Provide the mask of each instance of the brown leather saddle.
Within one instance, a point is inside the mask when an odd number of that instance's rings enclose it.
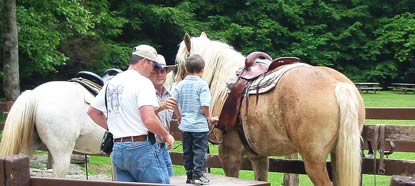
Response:
[[[226,128],[235,126],[237,122],[237,117],[238,117],[242,101],[244,97],[244,92],[251,81],[255,80],[257,78],[261,75],[268,72],[273,70],[280,66],[297,62],[300,62],[300,59],[296,57],[281,57],[273,60],[268,54],[261,52],[253,52],[247,56],[245,62],[245,67],[237,71],[236,74],[238,77],[237,81],[230,87],[230,91],[222,109],[216,128],[226,131]],[[260,62],[259,61],[263,60],[271,62],[267,63]]]

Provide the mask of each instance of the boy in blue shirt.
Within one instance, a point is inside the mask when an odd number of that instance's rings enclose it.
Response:
[[[196,54],[186,59],[185,65],[186,69],[189,74],[178,84],[177,88],[173,91],[172,95],[176,98],[181,115],[181,121],[179,128],[182,132],[183,153],[184,165],[186,170],[187,178],[186,183],[200,184],[203,185],[210,183],[204,174],[205,166],[205,155],[208,149],[208,133],[209,129],[208,124],[212,124],[218,120],[217,117],[211,117],[209,110],[211,96],[209,88],[207,84],[201,77],[203,75],[205,63],[202,57]]]

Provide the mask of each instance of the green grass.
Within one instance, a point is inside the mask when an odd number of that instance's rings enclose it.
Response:
[[[415,107],[415,94],[398,94],[391,91],[380,91],[375,94],[367,94],[363,93],[362,95],[366,107]],[[389,185],[391,177],[389,176],[383,176],[377,175],[376,178],[372,175],[364,175],[363,180],[363,185],[374,185],[374,178],[376,181],[376,185],[380,186],[384,186]],[[404,121],[406,120],[367,120],[365,124],[403,124],[408,125],[415,124],[415,120]],[[273,173],[268,173],[268,180],[271,184],[273,186],[281,185],[283,180],[283,173]],[[391,155],[387,158],[394,159],[404,159],[415,160],[415,153],[408,153],[396,152]],[[254,180],[254,175],[253,171],[240,171],[240,179]],[[300,186],[311,186],[313,185],[307,175],[300,175]],[[183,166],[178,165],[174,165],[174,171],[175,175],[185,175],[185,171]],[[100,163],[104,164],[109,163],[109,158],[104,157],[105,161],[101,160],[96,160],[95,157],[91,157],[91,164],[95,164],[99,165]],[[211,168],[211,173],[215,174],[224,175],[223,169]],[[182,148],[179,141],[174,145],[178,147],[171,152],[182,152]],[[211,154],[218,154],[217,146],[210,145]],[[96,157],[101,159],[103,157]]]
[[[371,94],[363,93],[362,95],[366,107],[415,107],[415,94],[405,94],[395,93],[391,91],[380,91],[376,93],[378,94]]]
[[[362,94],[364,101],[366,107],[415,107],[415,94],[399,94],[389,91],[380,91],[375,94]],[[109,157],[91,156],[89,165],[89,173],[93,175],[102,172],[111,175],[110,161]],[[403,120],[367,120],[365,124],[394,124],[415,125],[415,121],[411,120],[407,121]],[[283,173],[268,173],[269,182],[274,186],[281,185],[283,177]],[[404,159],[415,160],[415,153],[400,153],[395,152],[387,158],[394,159]],[[389,185],[391,177],[389,176],[378,176],[376,178],[376,185],[381,186]],[[254,180],[254,175],[253,171],[240,171],[240,179]],[[307,175],[300,175],[300,186],[309,186],[313,185]],[[374,175],[364,175],[363,181],[363,185],[374,185]],[[174,165],[174,175],[185,175],[184,167],[179,165]],[[211,168],[211,173],[220,175],[224,175],[223,169]],[[172,152],[182,152],[182,148],[179,141],[174,146],[178,148],[172,150]],[[217,146],[210,145],[211,154],[218,154]]]

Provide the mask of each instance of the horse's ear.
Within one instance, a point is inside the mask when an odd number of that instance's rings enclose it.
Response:
[[[201,37],[203,37],[208,38],[206,33],[204,32],[202,32],[200,36]]]
[[[184,40],[186,47],[188,52],[190,52],[191,48],[191,39],[189,34],[187,33],[185,33]]]

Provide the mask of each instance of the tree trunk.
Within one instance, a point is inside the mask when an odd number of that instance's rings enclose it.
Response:
[[[4,85],[3,89],[7,100],[12,101],[16,100],[20,93],[19,65],[18,60],[18,36],[16,14],[16,0],[4,0],[3,18],[4,18],[3,23],[3,58],[4,70],[3,85]]]

